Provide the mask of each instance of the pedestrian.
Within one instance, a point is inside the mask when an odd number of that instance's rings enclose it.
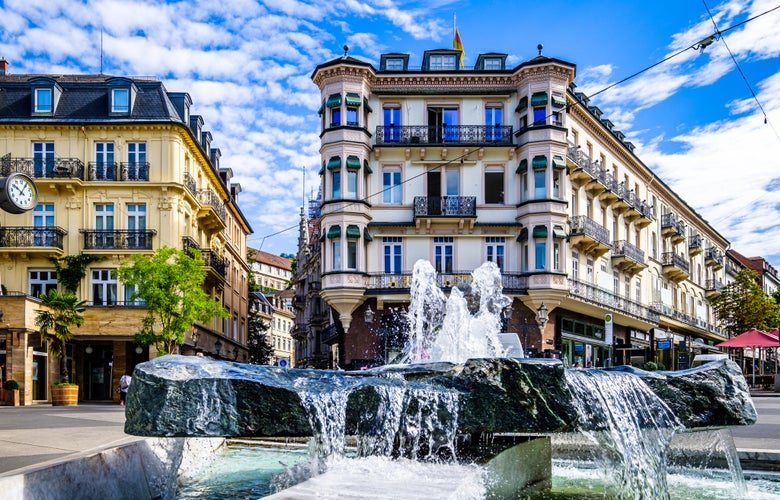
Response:
[[[129,374],[126,373],[120,378],[119,385],[117,388],[117,392],[119,392],[120,396],[120,406],[125,406],[125,403],[128,389],[130,385],[132,379]]]

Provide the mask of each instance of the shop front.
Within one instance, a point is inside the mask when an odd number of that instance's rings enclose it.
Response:
[[[605,341],[605,329],[603,320],[600,324],[586,319],[576,319],[564,316],[561,320],[561,358],[565,366],[572,367],[605,367],[608,354],[608,347]]]

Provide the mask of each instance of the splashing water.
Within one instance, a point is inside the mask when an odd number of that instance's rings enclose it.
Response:
[[[668,407],[635,375],[617,372],[605,372],[594,370],[567,370],[566,379],[575,401],[583,433],[598,445],[603,465],[613,473],[612,477],[618,489],[617,499],[669,499],[666,479],[666,456],[669,444],[675,432],[683,427]]]

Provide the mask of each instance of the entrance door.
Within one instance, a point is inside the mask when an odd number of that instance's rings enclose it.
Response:
[[[459,117],[458,108],[428,107],[428,144],[441,144],[445,142],[457,142],[459,138],[458,127]]]
[[[112,371],[113,351],[111,346],[91,345],[92,353],[84,353],[84,365],[83,380],[85,385],[82,398],[86,401],[91,400],[112,400]]]

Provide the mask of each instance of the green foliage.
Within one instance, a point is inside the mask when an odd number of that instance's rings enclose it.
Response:
[[[658,370],[658,365],[657,363],[652,361],[649,361],[645,363],[644,362],[643,369],[649,371],[654,371]]]
[[[657,370],[661,371],[665,371],[666,369],[666,368],[665,364],[659,361],[659,362],[656,363],[657,367]]]
[[[736,274],[735,280],[722,288],[720,295],[712,299],[713,311],[724,323],[729,315],[734,318],[731,327],[731,335],[740,334],[752,328],[763,330],[769,329],[771,325],[777,321],[779,308],[775,301],[765,294],[761,286],[757,281],[758,275],[752,270],[743,269]]]
[[[250,311],[248,318],[248,332],[247,347],[249,354],[248,362],[251,364],[269,364],[274,350],[268,335],[269,325],[263,321],[258,311]]]
[[[48,257],[53,264],[57,273],[58,282],[62,284],[66,291],[69,291],[75,294],[81,281],[86,275],[86,271],[89,264],[103,260],[103,256],[79,253],[78,255],[69,255],[61,257]]]
[[[36,310],[35,324],[39,327],[41,335],[48,341],[50,354],[60,358],[62,380],[68,383],[69,379],[64,357],[65,346],[73,337],[72,327],[80,327],[84,323],[85,300],[80,300],[71,290],[61,293],[54,289],[40,296],[41,304],[47,308]]]
[[[19,390],[20,386],[18,382],[12,379],[8,379],[3,385],[3,388],[7,390]]]
[[[161,247],[153,256],[135,255],[128,261],[121,265],[118,271],[119,279],[126,285],[137,289],[130,300],[141,299],[145,301],[147,313],[142,322],[140,329],[133,338],[136,343],[144,345],[155,345],[159,352],[163,354],[174,353],[185,340],[185,335],[196,320],[204,324],[216,317],[223,318],[228,316],[221,304],[209,296],[203,289],[206,273],[203,267],[202,253],[192,247],[188,253],[169,247]]]

